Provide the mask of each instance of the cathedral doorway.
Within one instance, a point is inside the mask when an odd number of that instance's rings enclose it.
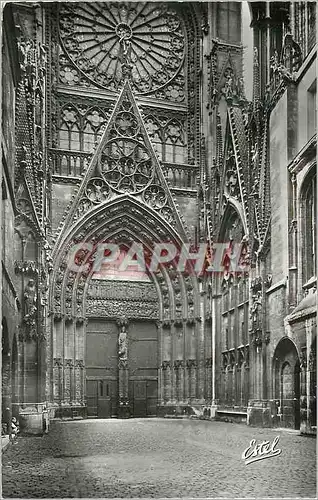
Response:
[[[150,281],[141,282],[92,279],[90,284],[87,296],[87,314],[89,318],[86,329],[86,390],[87,412],[88,416],[98,418],[125,417],[145,417],[157,415],[158,393],[158,337],[156,321],[151,320],[151,316],[157,315],[157,295],[153,285]]]
[[[276,348],[274,356],[275,390],[274,396],[277,401],[278,411],[278,415],[281,424],[285,427],[299,429],[300,425],[300,366],[299,357],[294,343],[288,338],[283,338],[279,343]]]

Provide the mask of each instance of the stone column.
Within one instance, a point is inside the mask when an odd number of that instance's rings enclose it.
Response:
[[[212,358],[206,358],[205,362],[206,372],[206,398],[210,401],[212,398]]]
[[[185,362],[182,360],[181,359],[179,375],[180,383],[179,394],[179,398],[180,402],[183,402],[184,400],[184,378]]]
[[[118,406],[118,414],[119,418],[128,418],[130,415],[128,395],[128,348],[127,329],[128,322],[126,318],[122,317],[117,322],[120,329],[118,340],[118,399],[119,397]]]
[[[129,416],[129,412],[128,389],[128,364],[127,360],[120,359],[118,364],[119,372],[118,382],[119,388],[118,394],[119,398],[119,418],[125,418]]]
[[[157,361],[158,371],[157,369],[158,377],[158,404],[162,404],[164,400],[164,385],[162,368],[161,364],[163,359],[163,343],[162,326],[162,322],[160,321],[156,321],[157,335]]]
[[[177,334],[176,328],[173,322],[171,325],[171,363],[173,367],[173,369],[171,369],[171,400],[172,404],[175,404],[177,400],[177,387],[176,389],[177,381],[175,366],[173,360],[176,351],[175,346],[175,338]]]
[[[309,387],[309,393],[307,394],[308,400],[309,405],[307,411],[307,428],[312,435],[315,432],[314,429],[316,426],[316,417],[317,413],[316,398],[316,345],[312,343],[308,358],[307,387]],[[312,322],[312,318],[308,321]]]
[[[62,358],[54,358],[53,363],[53,394],[54,402],[55,404],[60,405],[62,398],[62,369],[63,367]]]
[[[184,378],[184,398],[186,402],[189,402],[190,398],[190,374],[189,361],[191,360],[187,360],[185,365]]]
[[[73,360],[69,358],[65,359],[64,368],[64,395],[63,402],[66,404],[70,405],[72,399],[73,399],[72,390],[72,386],[73,364]]]
[[[204,404],[205,400],[205,358],[204,354],[205,348],[205,338],[204,323],[203,318],[205,317],[204,308],[204,298],[206,293],[203,289],[203,285],[201,281],[199,284],[200,290],[200,313],[197,319],[197,326],[198,341],[197,345],[198,361],[197,375],[198,387],[198,398],[200,403]]]
[[[163,375],[163,398],[165,404],[171,400],[171,365],[170,361],[163,361],[161,366]]]
[[[83,404],[83,396],[84,392],[83,389],[84,389],[82,381],[83,379],[83,360],[76,359],[75,364],[75,392],[74,390],[75,395],[74,399],[75,399],[76,404]]]
[[[307,418],[307,351],[306,347],[302,349],[300,359],[300,430],[306,430]]]
[[[196,399],[196,375],[197,363],[195,359],[189,359],[188,361],[187,359],[187,364],[189,376],[189,396],[190,400],[192,400]]]
[[[182,397],[181,394],[181,373],[183,365],[183,360],[176,360],[174,361],[175,381],[175,398],[177,402],[180,402]]]
[[[171,323],[169,320],[164,320],[161,327],[162,335],[162,347],[161,351],[162,367],[161,371],[163,378],[163,385],[161,393],[164,400],[165,400],[165,394],[169,393],[168,401],[170,401],[172,397],[171,392],[172,394],[172,390],[171,383],[172,385],[171,372],[171,364],[172,352],[173,346],[172,346]],[[166,387],[167,381],[169,378],[169,388]],[[170,373],[164,373],[166,369]],[[165,365],[168,368],[164,368]]]

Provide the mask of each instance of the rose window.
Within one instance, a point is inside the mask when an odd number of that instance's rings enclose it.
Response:
[[[109,141],[104,151],[101,156],[100,165],[103,176],[111,188],[119,192],[123,192],[136,193],[140,192],[150,184],[152,180],[154,172],[154,167],[150,156],[143,144],[133,139],[127,138],[123,139],[117,138]]]
[[[83,74],[100,87],[115,91],[122,85],[124,77],[122,63],[128,59],[132,69],[131,78],[132,87],[137,93],[147,94],[171,83],[174,78],[180,71],[184,58],[184,26],[174,7],[160,3],[143,3],[99,2],[75,3],[61,4],[59,12],[59,30],[61,42],[70,59]],[[65,79],[70,78],[65,73]]]

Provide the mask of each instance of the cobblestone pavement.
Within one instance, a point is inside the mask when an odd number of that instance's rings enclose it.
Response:
[[[41,437],[27,437],[19,436],[15,444],[10,446],[3,454],[3,497],[25,498],[138,497],[225,497],[229,498],[256,497],[316,497],[315,453],[316,439],[308,437],[303,437],[287,430],[256,429],[236,424],[191,420],[147,419],[115,420],[91,420],[54,422],[48,435]],[[253,437],[259,442],[266,440],[272,441],[277,436],[281,437],[277,446],[283,451],[280,455],[246,465],[241,456]]]

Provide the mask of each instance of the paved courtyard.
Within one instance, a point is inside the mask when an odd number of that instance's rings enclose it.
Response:
[[[247,497],[316,497],[316,485],[315,456],[316,440],[283,430],[257,429],[243,425],[203,421],[160,419],[155,419],[58,421],[53,423],[49,434],[42,437],[18,437],[17,441],[4,452],[3,461],[2,496],[13,498],[149,497],[226,497],[230,498]],[[276,436],[280,437],[277,447],[283,451],[280,455],[246,465],[240,456],[254,437],[259,442],[266,440],[272,441]]]

